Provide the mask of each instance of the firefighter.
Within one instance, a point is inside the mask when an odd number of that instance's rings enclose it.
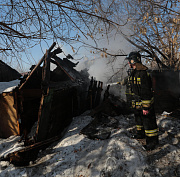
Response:
[[[151,78],[148,72],[147,71],[148,68],[142,64],[141,60],[141,56],[139,52],[131,52],[126,58],[131,69],[132,68],[133,68],[133,72],[132,70],[130,77],[129,75],[129,80],[131,88],[132,93],[131,94],[133,98],[132,99],[132,107],[134,111],[137,133],[135,137],[135,138],[140,139],[146,138],[146,146],[144,146],[147,150],[151,150],[155,149],[155,148],[158,143],[158,128],[157,126],[155,113],[153,104],[154,100],[152,92],[152,85]]]

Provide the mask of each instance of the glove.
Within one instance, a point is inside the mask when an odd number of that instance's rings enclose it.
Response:
[[[149,114],[149,110],[143,110],[143,115],[148,115]]]

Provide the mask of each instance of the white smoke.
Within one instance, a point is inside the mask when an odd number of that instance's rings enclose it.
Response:
[[[95,77],[95,79],[103,82],[107,82],[107,78],[110,74],[111,76],[111,70],[107,64],[107,63],[106,59],[102,58],[101,58],[97,60],[94,60],[93,64],[90,67],[88,71],[90,75],[91,76]]]
[[[101,52],[96,52],[95,50],[94,54],[90,53],[88,55],[87,50],[81,62],[77,65],[76,69],[79,70],[88,69],[88,74],[89,72],[90,77],[94,77],[97,81],[102,81],[105,88],[107,83],[116,82],[118,82],[122,80],[127,74],[127,68],[125,68],[125,56],[119,56],[115,58],[108,54],[106,58],[103,52],[103,57],[101,56]],[[103,39],[102,41],[98,43],[98,45],[101,49],[103,48],[107,48],[107,51],[112,54],[122,54],[126,55],[132,51],[133,50],[131,45],[125,40],[120,36],[115,36],[117,37],[112,37],[107,40],[108,39]],[[116,95],[119,95],[119,89],[121,89],[120,86],[112,86],[110,90]]]

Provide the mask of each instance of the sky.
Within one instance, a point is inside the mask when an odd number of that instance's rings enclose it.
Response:
[[[39,45],[35,46],[31,49],[27,49],[26,54],[25,53],[19,54],[19,57],[17,56],[19,58],[21,57],[22,60],[17,62],[18,61],[14,58],[10,58],[7,60],[12,61],[6,64],[11,64],[12,67],[20,72],[27,72],[31,66],[32,65],[37,64],[40,59],[41,59],[45,52],[53,42],[52,40],[49,41],[45,39],[45,41],[41,40],[41,46]],[[102,38],[101,34],[97,34],[99,35],[95,37],[102,39],[99,41],[97,41],[98,47],[103,48],[108,48],[113,54],[117,54],[117,51],[122,50],[126,53],[128,54],[130,52],[129,48],[129,44],[118,35],[115,35],[115,32],[112,31],[112,33],[107,35],[112,36],[109,40],[105,34]],[[72,49],[71,46],[67,45],[61,41],[59,39],[58,44],[63,50],[66,55],[70,54],[74,57],[75,61],[80,61],[79,59],[83,59],[81,60],[83,63],[83,60],[87,59],[91,61],[91,60],[102,59],[99,54],[91,54],[89,49],[89,51],[83,48],[79,49],[76,55],[75,54]],[[69,36],[73,37],[78,35],[80,36],[80,40],[85,40],[87,41],[84,41],[90,45],[94,45],[93,41],[90,36],[86,35],[87,39],[81,34],[80,30],[75,27],[71,28],[68,25],[67,27],[69,30],[66,29],[61,31],[66,35],[68,35],[66,33],[70,32],[67,37]],[[5,13],[7,13],[7,18],[11,16],[11,9],[9,13],[8,14],[8,9],[12,8],[9,6],[2,6],[2,4],[6,4],[5,3],[4,1],[1,5],[1,9],[2,7],[7,8],[7,11],[4,9]],[[98,64],[102,63],[102,67],[103,66],[108,62],[106,60],[99,62],[98,60]],[[74,46],[75,51],[81,44],[76,43]],[[82,24],[81,28],[83,32],[83,28],[87,28]],[[6,16],[2,16],[4,21],[6,21]],[[35,26],[34,27],[32,23],[31,29],[34,30]],[[94,77],[99,77],[100,74],[97,73],[97,76]],[[101,25],[99,21],[99,26],[101,29]],[[17,15],[19,18],[18,13],[14,15]],[[59,28],[63,28],[63,26],[61,27]],[[123,60],[121,59],[119,58],[119,60]],[[32,5],[31,3],[28,4]],[[59,55],[62,56],[63,58],[63,55]],[[74,26],[73,23],[72,26]],[[91,28],[91,26],[88,27]],[[84,34],[86,30],[85,29]],[[72,23],[67,23],[70,24]],[[104,33],[106,32],[101,32]],[[66,37],[65,35],[64,38]]]
[[[98,80],[100,80],[104,82],[106,82],[109,77],[120,68],[122,68],[122,66],[124,62],[125,57],[117,57],[117,61],[112,64],[107,65],[111,56],[108,56],[108,58],[104,57],[101,56],[101,52],[97,52],[96,50],[89,48],[80,48],[75,54],[72,49],[72,47],[64,43],[58,42],[54,49],[58,46],[64,51],[60,54],[58,56],[62,58],[69,54],[73,56],[75,58],[71,61],[75,63],[79,62],[79,63],[75,69],[79,71],[84,69],[88,69],[89,74],[94,77]],[[23,63],[22,61],[23,68],[18,68],[18,63],[12,64],[12,67],[20,72],[27,72],[31,66],[32,65],[37,64],[38,62],[43,56],[46,50],[52,45],[53,41],[48,41],[50,42],[45,41],[47,42],[42,42],[42,46],[36,46],[28,51],[30,53],[31,51],[31,57],[28,61],[24,53],[22,57],[23,59]],[[112,35],[112,37],[107,40],[106,37],[104,40],[103,38],[98,42],[98,46],[101,48],[107,48],[110,53],[114,54],[118,54],[118,51],[122,50],[124,54],[127,54],[133,50],[131,46],[128,42],[119,35]],[[94,45],[94,44],[91,38],[87,38],[89,39],[86,42],[90,45]],[[76,49],[82,45],[77,43],[74,48],[76,52]]]
[[[74,43],[73,48],[74,46],[75,54],[70,45],[66,44],[59,40],[57,43],[56,47],[59,46],[63,49],[63,53],[58,55],[62,58],[66,55],[71,54],[74,58],[73,63],[79,62],[76,68],[77,70],[88,69],[89,75],[94,77],[98,80],[105,82],[116,72],[121,68],[124,63],[124,57],[117,57],[117,59],[114,63],[107,65],[107,64],[112,57],[110,55],[106,58],[101,56],[101,52],[98,52],[93,49],[81,48],[77,50],[81,45],[80,43]],[[111,31],[109,39],[106,35],[102,36],[102,33],[106,33],[104,31],[97,34],[94,38],[101,39],[96,41],[98,46],[96,46],[91,37],[87,35],[87,39],[81,34],[80,30],[76,29],[71,29],[69,36],[76,36],[77,34],[80,36],[80,40],[84,40],[87,44],[102,48],[107,48],[109,53],[116,54],[122,54],[118,51],[123,51],[123,54],[127,54],[133,50],[130,44],[121,36],[114,30]],[[48,48],[53,44],[53,40],[47,41],[49,40],[41,40],[41,45],[37,45],[32,48],[27,49],[26,54],[22,52],[21,56],[22,60],[18,62],[15,58],[10,64],[15,69],[21,73],[29,71],[30,66],[38,63],[38,62],[43,56]],[[83,25],[80,27],[83,29]],[[120,77],[115,79],[121,79]],[[64,32],[66,35],[66,30]],[[125,70],[121,72],[126,72]],[[98,25],[101,27],[101,24]]]

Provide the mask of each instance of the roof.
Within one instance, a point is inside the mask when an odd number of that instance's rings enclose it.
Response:
[[[7,82],[18,79],[21,77],[21,74],[17,71],[9,66],[7,64],[0,60],[0,82]]]
[[[42,74],[37,74],[41,76],[41,81],[39,79],[39,83],[41,83],[43,81],[45,82],[43,83],[48,83],[49,87],[50,85],[53,87],[59,83],[60,82],[61,82],[61,86],[63,86],[62,82],[65,81],[66,81],[66,87],[68,82],[70,85],[74,83],[79,82],[84,79],[82,73],[80,73],[73,68],[79,63],[74,63],[69,60],[68,61],[68,57],[63,59],[59,58],[56,54],[58,54],[57,51],[59,52],[63,51],[59,48],[55,49],[52,53],[51,51],[55,44],[53,44],[50,48],[50,49],[46,51],[46,53],[41,59],[38,63],[38,64],[33,67],[28,75],[23,82],[21,82],[19,89],[21,89],[28,86],[28,83],[31,83],[32,80],[38,79],[39,78],[35,76],[37,72],[41,73]],[[53,71],[50,71],[50,63],[52,63],[56,65],[57,67],[58,68]],[[50,83],[52,77],[57,79],[57,80]],[[39,66],[43,63],[43,67]],[[43,78],[42,76],[43,73]]]

